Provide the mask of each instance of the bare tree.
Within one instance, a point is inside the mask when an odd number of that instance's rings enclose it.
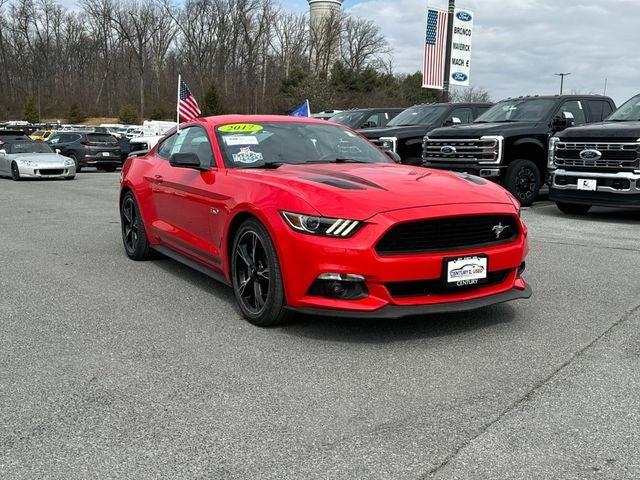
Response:
[[[491,95],[487,90],[479,87],[454,88],[450,93],[451,101],[455,103],[491,103]]]
[[[346,67],[352,70],[359,71],[369,66],[377,68],[385,65],[384,55],[388,54],[390,50],[385,38],[382,34],[379,27],[371,21],[358,18],[348,17],[342,22],[341,56],[341,60]]]

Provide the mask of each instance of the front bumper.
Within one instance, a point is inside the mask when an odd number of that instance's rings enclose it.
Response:
[[[610,207],[625,207],[636,208],[640,207],[640,174],[632,172],[618,172],[612,173],[580,171],[570,171],[562,169],[558,169],[551,174],[552,178],[550,193],[550,200],[558,202]],[[577,179],[588,179],[597,181],[596,191],[578,190]]]
[[[445,217],[453,215],[514,214],[513,206],[498,204],[471,204],[412,208],[377,215],[367,220],[362,228],[351,238],[344,239],[319,237],[295,232],[283,223],[275,235],[282,270],[288,308],[309,313],[323,310],[328,315],[392,318],[427,313],[470,309],[520,298],[528,298],[530,293],[519,271],[528,251],[527,231],[523,224],[521,234],[514,240],[509,242],[460,250],[380,255],[374,247],[387,230],[396,224],[419,219]],[[470,256],[487,255],[489,275],[496,274],[497,280],[470,288],[441,288],[440,283],[445,258]],[[363,276],[368,294],[363,298],[348,300],[316,296],[309,294],[311,286],[322,273],[349,274]],[[409,287],[411,293],[398,292],[397,285]],[[422,283],[430,285],[423,289]]]
[[[69,178],[76,175],[76,170],[75,166],[70,166],[58,165],[60,166],[43,165],[34,167],[22,165],[18,165],[18,169],[22,178],[54,179]]]
[[[497,179],[501,178],[506,167],[499,165],[481,165],[477,163],[443,162],[433,162],[425,161],[423,166],[427,168],[437,169],[470,174],[485,178]]]

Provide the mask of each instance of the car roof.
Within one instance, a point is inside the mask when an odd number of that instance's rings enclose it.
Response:
[[[512,97],[501,100],[502,101],[516,100],[535,99],[542,99],[561,100],[570,99],[589,98],[605,100],[611,100],[610,97],[598,94],[567,94],[563,95],[530,95],[526,96]]]
[[[196,123],[206,124],[215,127],[221,125],[237,123],[249,123],[256,122],[258,123],[273,122],[307,123],[311,124],[328,125],[325,120],[309,117],[297,117],[282,115],[250,115],[233,114],[229,115],[225,115],[206,117],[197,119],[189,124],[198,124]]]

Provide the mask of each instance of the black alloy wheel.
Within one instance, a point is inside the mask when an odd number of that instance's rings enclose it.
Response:
[[[540,172],[536,164],[529,160],[517,160],[511,164],[507,170],[505,181],[505,185],[510,192],[519,200],[522,206],[528,206],[532,205],[538,195],[541,185],[541,177]]]
[[[136,201],[132,194],[128,191],[123,198],[121,206],[121,222],[123,242],[127,256],[134,260],[144,260],[150,257],[150,249],[146,235],[142,218]]]
[[[77,155],[72,154],[68,157],[74,161],[76,169],[76,173],[78,173],[80,172],[82,168],[79,164],[79,162],[76,156]]]
[[[11,171],[12,179],[15,181],[19,181],[22,179],[21,178],[18,165],[17,166],[16,162],[12,162],[11,167]]]
[[[231,257],[231,270],[234,293],[243,316],[252,323],[259,326],[272,326],[282,323],[288,319],[288,313],[285,309],[284,292],[279,264],[274,246],[265,228],[256,219],[251,219],[244,222],[235,237]]]

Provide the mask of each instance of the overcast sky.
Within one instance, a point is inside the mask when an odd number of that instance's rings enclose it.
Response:
[[[603,93],[605,78],[609,78],[607,92],[619,104],[640,91],[640,0],[459,0],[458,5],[475,11],[475,24],[471,79],[472,85],[485,88],[490,91],[494,99],[527,94],[551,94],[559,92],[559,78],[552,75],[559,72],[572,72],[565,80],[565,91],[577,91],[587,93]],[[392,46],[395,70],[402,72],[414,72],[421,69],[422,50],[425,28],[426,0],[345,0],[344,5],[346,10],[358,16],[373,20],[380,26]],[[284,6],[303,11],[308,8],[306,0],[281,0]],[[446,6],[446,0],[429,0],[429,6]]]

